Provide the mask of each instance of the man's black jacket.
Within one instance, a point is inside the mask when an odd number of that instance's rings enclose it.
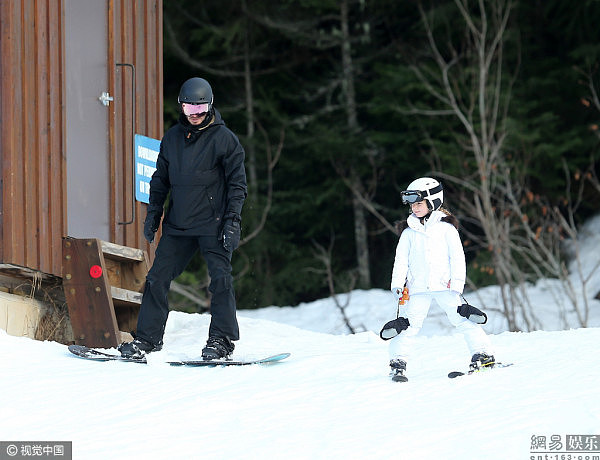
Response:
[[[240,217],[242,208],[247,192],[246,176],[244,164],[245,153],[236,135],[226,127],[218,110],[214,111],[206,117],[211,121],[198,127],[191,125],[183,114],[177,124],[166,132],[161,142],[156,169],[150,183],[150,206],[163,206],[169,192],[171,192],[169,202],[163,223],[163,234],[195,236],[219,235],[225,215]]]

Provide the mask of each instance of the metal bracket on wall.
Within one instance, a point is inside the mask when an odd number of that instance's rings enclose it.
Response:
[[[110,96],[109,92],[103,92],[102,91],[101,96],[98,97],[99,101],[105,106],[109,106],[110,102],[114,100],[114,98]]]

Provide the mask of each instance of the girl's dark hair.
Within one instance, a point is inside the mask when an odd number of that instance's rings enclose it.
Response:
[[[441,219],[443,221],[451,224],[458,230],[459,226],[459,222],[457,218],[452,214],[447,209],[442,207],[442,208],[438,209],[447,215]]]

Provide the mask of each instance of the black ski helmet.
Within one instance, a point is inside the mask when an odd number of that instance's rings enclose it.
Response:
[[[209,104],[209,111],[212,107],[213,99],[213,94],[211,86],[205,79],[198,77],[193,77],[184,82],[180,90],[178,98],[178,103],[180,104],[184,103],[196,105],[203,104]]]

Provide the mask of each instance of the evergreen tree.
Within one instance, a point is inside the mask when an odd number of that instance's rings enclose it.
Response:
[[[375,287],[388,288],[397,235],[392,232],[392,221],[407,217],[398,195],[414,177],[440,173],[448,189],[448,206],[459,214],[466,238],[471,280],[478,285],[497,281],[499,263],[489,249],[497,245],[494,234],[485,231],[486,222],[502,217],[511,196],[506,193],[506,183],[519,185],[513,194],[530,221],[548,229],[549,209],[557,208],[577,222],[599,210],[597,195],[598,118],[600,113],[598,67],[600,3],[593,1],[550,0],[546,2],[453,0],[418,2],[338,0],[268,1],[169,0],[165,5],[165,127],[175,121],[177,92],[184,79],[200,74],[214,84],[215,103],[246,148],[250,194],[243,213],[243,237],[247,239],[233,258],[240,308],[294,304],[330,295],[330,287],[312,248],[329,248],[336,291],[348,289],[357,271]],[[498,25],[503,7],[511,10],[502,33],[502,52],[489,67],[485,94],[476,92],[479,79],[474,42],[484,22]],[[186,292],[195,305],[207,279],[201,261],[194,262],[178,282],[197,288]],[[443,88],[443,75],[432,51],[432,39],[437,45],[464,120],[449,111],[447,92],[430,90]],[[484,218],[464,203],[482,192],[482,181],[488,174],[495,177]],[[526,228],[510,216],[508,230],[496,235],[508,248],[520,245]],[[483,163],[474,155],[477,143],[490,149]],[[526,273],[530,280],[553,271],[551,266]],[[524,252],[514,260],[524,271],[530,262]],[[360,244],[368,250],[367,271],[359,250]],[[493,102],[481,110],[479,95]],[[519,281],[505,275],[502,282],[515,285]],[[493,45],[494,35],[488,35],[487,52]],[[429,20],[430,36],[423,22]]]

